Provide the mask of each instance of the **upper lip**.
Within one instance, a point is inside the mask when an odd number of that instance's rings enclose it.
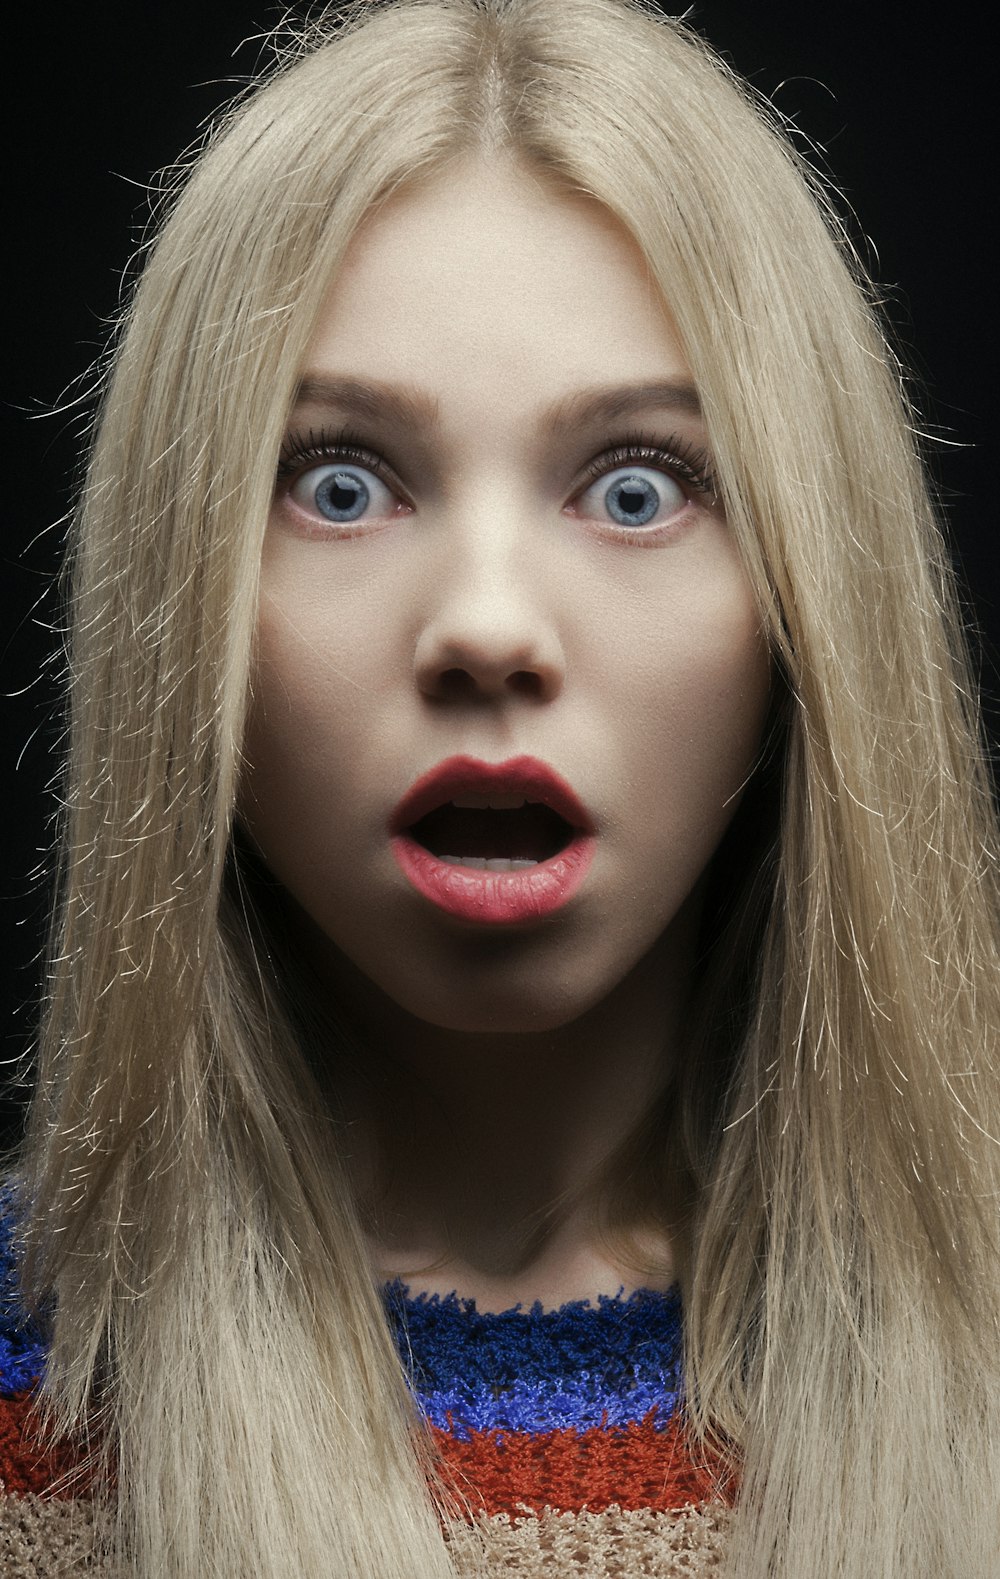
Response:
[[[390,833],[396,835],[411,827],[423,817],[461,794],[521,794],[529,801],[546,805],[577,829],[590,834],[596,832],[592,818],[567,782],[543,761],[525,754],[494,765],[465,755],[446,759],[416,780],[395,808],[390,821]]]

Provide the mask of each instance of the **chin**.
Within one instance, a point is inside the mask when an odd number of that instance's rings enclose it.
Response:
[[[585,1010],[571,1012],[550,1005],[540,1006],[536,1013],[519,1006],[504,1005],[493,1011],[470,1007],[466,1013],[453,1005],[422,1014],[412,1010],[414,1017],[443,1030],[469,1035],[503,1034],[514,1035],[548,1032],[559,1029],[577,1019]]]
[[[397,1006],[415,1018],[446,1031],[469,1034],[527,1034],[556,1030],[577,1020],[605,996],[605,990],[584,990],[582,983],[574,989],[555,990],[555,985],[546,972],[534,971],[532,980],[490,984],[480,976],[449,985],[440,977],[435,981],[433,991],[428,992],[424,982],[410,990],[382,988]]]

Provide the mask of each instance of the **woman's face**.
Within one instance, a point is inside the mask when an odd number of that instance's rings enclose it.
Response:
[[[594,200],[565,194],[506,163],[467,163],[392,198],[356,235],[316,324],[289,424],[264,551],[257,656],[240,813],[271,869],[312,923],[333,968],[349,960],[381,994],[419,1019],[455,1030],[539,1030],[567,1024],[608,995],[654,949],[668,962],[698,883],[732,815],[757,750],[769,689],[769,663],[740,560],[712,488],[706,433],[682,347],[634,242]]]

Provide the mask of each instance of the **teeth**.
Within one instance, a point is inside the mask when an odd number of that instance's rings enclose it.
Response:
[[[461,809],[519,809],[526,804],[526,797],[522,795],[493,793],[487,796],[470,794],[454,798],[450,804]]]
[[[505,872],[522,870],[539,865],[539,862],[530,859],[486,858],[467,856],[442,855],[437,858],[447,864],[479,870],[488,870],[496,872]]]

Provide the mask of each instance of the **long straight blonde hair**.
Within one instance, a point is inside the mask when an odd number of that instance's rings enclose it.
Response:
[[[832,207],[768,114],[686,27],[629,0],[407,0],[354,8],[281,45],[271,78],[227,115],[172,203],[123,321],[74,534],[71,715],[61,887],[36,1097],[21,1163],[28,1291],[53,1317],[46,1395],[55,1429],[89,1437],[106,1455],[117,1553],[143,1579],[330,1576],[438,1579],[456,1570],[428,1489],[435,1475],[388,1332],[345,1175],[336,1111],[319,1093],[266,933],[232,879],[231,830],[255,623],[258,567],[282,428],[313,321],[351,235],[385,196],[465,152],[499,152],[605,205],[637,239],[675,317],[704,403],[717,474],[785,692],[776,765],[754,811],[759,859],[730,859],[704,975],[701,1051],[676,1094],[669,1139],[696,1187],[683,1245],[688,1411],[695,1434],[731,1445],[743,1477],[727,1571],[732,1579],[989,1579],[998,1547],[1000,1426],[997,848],[966,661],[944,551],[929,507],[898,376]],[[653,1193],[664,1136],[655,1129],[646,1173]]]

